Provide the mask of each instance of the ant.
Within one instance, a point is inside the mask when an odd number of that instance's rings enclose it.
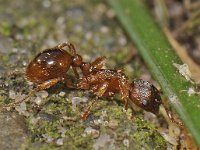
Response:
[[[18,104],[25,100],[32,95],[41,90],[50,88],[51,87],[59,82],[64,82],[67,87],[77,89],[84,90],[88,90],[92,93],[97,96],[97,99],[101,97],[111,97],[115,94],[120,94],[124,103],[125,111],[128,107],[128,102],[132,102],[141,108],[145,110],[153,113],[157,115],[159,112],[159,108],[161,104],[165,107],[168,117],[174,122],[180,125],[182,123],[177,122],[172,116],[170,111],[163,105],[161,98],[160,93],[154,86],[147,81],[140,79],[136,79],[130,83],[127,76],[120,70],[102,69],[106,58],[104,56],[96,58],[93,62],[89,63],[83,62],[81,56],[77,54],[74,45],[70,43],[65,42],[60,44],[53,48],[47,49],[40,53],[31,61],[26,70],[26,78],[30,81],[37,84],[37,87],[30,92],[27,96],[21,100],[7,105],[3,108],[13,107]],[[70,67],[72,68],[77,79],[79,83],[75,84],[68,78],[66,74]],[[96,98],[81,117],[84,121],[88,117],[91,107],[96,103]],[[82,77],[78,74],[77,68],[81,69]],[[62,48],[68,47],[69,53]]]

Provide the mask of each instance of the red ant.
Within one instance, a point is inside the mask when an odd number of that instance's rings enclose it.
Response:
[[[45,89],[49,88],[61,81],[65,83],[67,87],[72,88],[85,90],[89,90],[98,97],[111,97],[115,94],[119,93],[124,101],[125,111],[128,107],[128,101],[132,102],[141,108],[145,110],[153,113],[157,115],[159,111],[159,108],[162,103],[160,93],[153,85],[146,81],[139,79],[137,79],[130,83],[127,76],[120,70],[102,69],[104,63],[105,57],[100,57],[96,59],[91,63],[87,63],[82,61],[82,57],[76,53],[75,47],[71,44],[66,42],[59,45],[51,49],[47,49],[40,53],[31,61],[26,70],[26,77],[28,80],[37,84],[36,88],[28,94],[28,96],[21,100],[7,105],[2,108],[12,107],[20,103],[36,92]],[[67,78],[66,74],[71,66],[78,81],[78,84],[74,85],[72,81],[68,78]],[[86,119],[89,114],[91,108],[96,101],[93,101],[84,114],[83,113],[82,119]],[[171,117],[171,112],[166,109],[166,111],[170,119],[180,125],[182,123],[176,122],[172,116]],[[77,70],[79,67],[82,73],[82,77],[79,77]],[[62,48],[69,47],[70,54]]]

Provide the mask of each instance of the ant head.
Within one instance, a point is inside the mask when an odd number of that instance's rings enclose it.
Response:
[[[75,67],[80,67],[82,63],[82,57],[80,55],[76,54],[72,57],[72,65]]]
[[[151,112],[158,115],[159,109],[160,104],[162,104],[161,97],[160,98],[160,93],[153,85],[148,82],[141,79],[135,79],[130,85],[130,94],[129,96],[132,102],[141,108],[147,111]]]

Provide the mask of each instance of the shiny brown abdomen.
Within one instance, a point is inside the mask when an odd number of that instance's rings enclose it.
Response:
[[[158,114],[159,110],[159,107],[162,103],[160,95],[160,93],[153,85],[148,82],[141,79],[137,79],[133,81],[130,86],[130,94],[129,96],[131,101],[138,106],[147,111],[151,112],[155,114]]]
[[[45,50],[37,55],[33,60],[28,66],[26,70],[26,78],[32,82],[39,84],[49,80],[52,79],[60,77],[65,77],[66,73],[70,67],[72,60],[71,56],[67,51],[56,48],[52,49],[49,49]]]

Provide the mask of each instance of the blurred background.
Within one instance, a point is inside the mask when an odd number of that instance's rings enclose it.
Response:
[[[36,54],[47,48],[51,48],[62,42],[68,41],[74,44],[78,53],[82,56],[85,61],[90,61],[97,57],[102,55],[107,57],[106,67],[114,69],[117,68],[122,69],[130,79],[139,78],[152,82],[155,86],[159,88],[159,86],[153,79],[134,45],[130,40],[117,20],[116,15],[112,8],[105,1],[97,0],[38,0],[30,1],[24,0],[6,1],[0,0],[0,103],[4,104],[23,96],[34,87],[32,84],[26,81],[24,75],[12,75],[13,71],[23,71]],[[92,98],[89,94],[81,91],[72,91],[65,89],[64,85],[59,85],[46,91],[42,91],[32,98],[28,104],[24,103],[16,108],[15,112],[0,113],[0,150],[8,149],[12,150],[19,149],[105,149],[113,150],[130,149],[180,149],[189,148],[196,149],[196,146],[192,140],[185,131],[181,131],[176,125],[170,128],[163,116],[156,116],[136,108],[136,113],[131,109],[125,112],[119,96],[113,101],[101,100],[89,119],[84,122],[80,121],[79,116]],[[200,37],[199,33],[200,15],[200,2],[197,0],[148,0],[146,3],[155,19],[169,38],[180,45],[174,49],[186,51],[186,57],[190,59],[198,66],[200,63]],[[40,112],[35,107],[35,101],[44,100],[45,104]]]

